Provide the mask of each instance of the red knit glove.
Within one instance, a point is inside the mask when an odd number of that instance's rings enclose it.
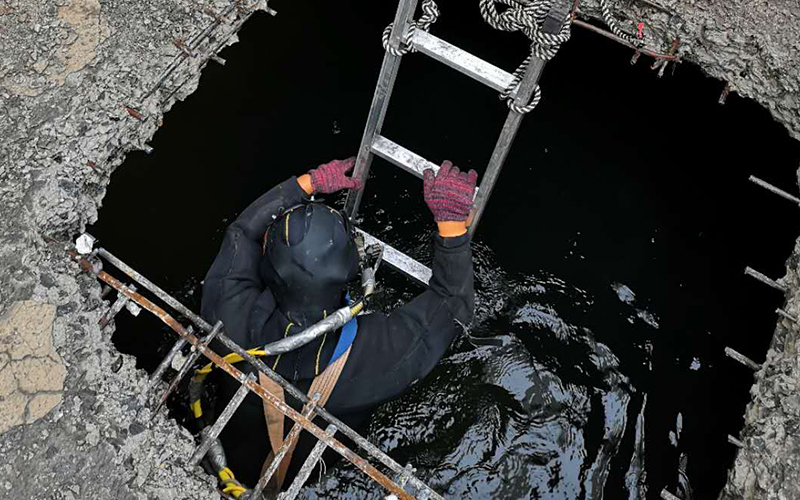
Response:
[[[463,173],[449,161],[445,160],[435,177],[432,169],[428,169],[423,172],[423,183],[424,199],[432,213],[436,222],[453,221],[466,221],[473,204],[473,197],[476,186],[478,175],[474,169]]]
[[[344,176],[345,172],[349,171],[354,166],[355,160],[355,156],[345,160],[334,160],[309,171],[312,186],[315,192],[322,193],[333,193],[342,189],[358,189],[362,186],[360,180]]]

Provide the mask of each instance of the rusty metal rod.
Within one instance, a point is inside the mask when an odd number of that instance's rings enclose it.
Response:
[[[172,361],[175,357],[186,344],[186,339],[180,338],[172,347],[167,355],[162,361],[152,375],[151,375],[147,391],[149,392],[157,386],[169,366],[171,365]]]
[[[198,465],[234,414],[242,403],[249,392],[248,387],[244,384],[242,384],[204,438],[201,443],[193,454],[188,463],[191,468]],[[255,382],[256,378],[254,374],[250,373],[245,380]]]
[[[118,280],[102,270],[95,272],[90,262],[83,258],[77,258],[78,262],[81,268],[88,273],[95,274],[98,278],[112,287],[155,315],[182,337],[195,347],[214,364],[244,384],[263,400],[274,406],[285,415],[300,425],[318,439],[323,441],[331,448],[348,460],[383,487],[401,499],[410,500],[414,498],[381,472],[334,438],[327,436],[323,430],[315,425],[311,421],[253,381],[247,381],[245,375],[212,350],[205,349],[201,341],[189,332],[184,327],[161,308],[146,298],[130,290]]]
[[[125,263],[103,248],[99,248],[96,253],[105,259],[167,304],[190,320],[201,329],[207,332],[211,330],[211,325],[201,317],[193,312],[184,305]],[[320,406],[317,411],[318,415],[329,423],[333,424],[345,435],[395,473],[402,474],[405,469],[385,453],[356,432],[326,410]],[[217,338],[223,345],[240,356],[279,385],[302,404],[308,404],[310,400],[307,395],[300,391],[261,361],[250,354],[243,348],[228,338],[225,334],[221,333]],[[427,490],[435,500],[443,500],[441,496],[416,477],[411,477],[410,481],[411,485],[420,490]]]
[[[286,493],[282,496],[281,500],[294,500],[318,463],[327,446],[323,441],[318,441],[306,459],[297,475]],[[335,426],[331,424],[325,430],[326,435],[332,437],[337,430]]]
[[[635,50],[637,50],[644,54],[657,59],[661,59],[669,61],[679,61],[681,56],[677,55],[662,54],[646,48],[640,48],[618,37],[612,33],[603,29],[578,19],[574,19],[572,22],[573,24],[587,29]]]
[[[286,455],[302,429],[300,425],[294,424],[289,433],[278,450],[269,466],[257,483],[250,496],[251,499],[261,499],[264,490]],[[315,393],[312,401],[307,405],[303,415],[310,420],[313,420],[313,415],[317,408],[317,404],[320,398],[320,393]]]

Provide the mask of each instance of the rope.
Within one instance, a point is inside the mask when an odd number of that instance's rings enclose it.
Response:
[[[400,48],[395,48],[390,45],[389,41],[391,33],[394,27],[394,23],[389,24],[384,30],[382,34],[382,45],[386,51],[395,56],[402,56],[410,52],[416,52],[411,43],[411,39],[416,29],[420,29],[424,31],[428,31],[431,25],[435,23],[438,19],[440,12],[438,7],[434,0],[423,0],[422,5],[423,14],[418,21],[410,21],[408,30],[406,33]]]
[[[644,46],[644,38],[639,39],[621,30],[612,16],[608,2],[608,0],[600,0],[601,12],[604,20],[614,35],[640,48]]]
[[[527,105],[520,106],[515,103],[512,96],[518,89],[526,71],[534,57],[544,60],[549,60],[553,58],[562,44],[571,38],[571,26],[568,13],[558,34],[553,35],[541,31],[541,27],[545,20],[551,8],[552,0],[536,0],[526,4],[519,3],[515,0],[480,0],[479,4],[481,15],[488,24],[496,29],[509,32],[520,31],[526,35],[531,41],[531,52],[513,74],[511,83],[500,95],[500,99],[505,99],[508,106],[513,111],[524,114],[533,110],[538,104],[542,96],[540,87],[536,85],[532,99]],[[496,3],[504,4],[506,9],[499,13]]]

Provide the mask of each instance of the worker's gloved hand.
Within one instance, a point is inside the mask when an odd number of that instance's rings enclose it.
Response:
[[[346,172],[353,168],[355,161],[355,156],[345,160],[334,160],[309,171],[311,179],[311,184],[315,192],[320,193],[333,193],[342,189],[358,189],[362,186],[360,180],[345,176]]]
[[[462,222],[467,220],[473,204],[473,198],[476,186],[478,175],[476,171],[462,172],[449,161],[445,160],[435,176],[432,168],[423,172],[423,183],[424,199],[437,222],[454,221]]]

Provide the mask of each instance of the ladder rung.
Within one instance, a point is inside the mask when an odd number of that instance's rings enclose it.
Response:
[[[504,91],[511,83],[513,78],[511,74],[423,30],[415,30],[411,40],[412,45],[420,52],[455,69],[460,72],[498,91]]]
[[[403,253],[378,239],[359,229],[356,230],[362,235],[367,246],[375,244],[381,245],[384,249],[383,256],[383,260],[401,272],[427,286],[432,274],[429,268]]]
[[[440,167],[431,162],[381,135],[375,134],[371,148],[373,153],[386,160],[400,167],[418,177],[423,179],[423,171],[427,169],[433,169],[436,173]]]

